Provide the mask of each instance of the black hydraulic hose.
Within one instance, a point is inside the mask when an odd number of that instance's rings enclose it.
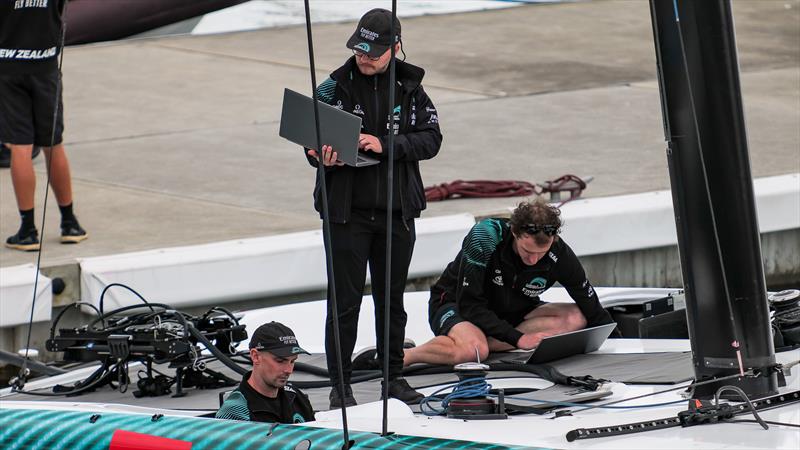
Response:
[[[388,105],[390,109],[389,120],[389,129],[386,152],[387,164],[387,197],[386,220],[386,266],[385,270],[384,305],[383,387],[382,398],[383,403],[382,426],[382,436],[388,435],[388,412],[389,378],[390,321],[391,286],[391,276],[393,217],[394,212],[392,208],[394,189],[393,177],[394,165],[394,124],[395,84],[395,58],[396,32],[395,25],[397,4],[396,0],[392,0],[392,6],[390,26],[390,49]],[[403,219],[401,210],[401,221]]]
[[[317,88],[311,24],[309,0],[304,0],[305,17],[313,103],[317,158],[317,176],[319,180],[321,191],[320,193],[323,213],[323,239],[326,256],[326,267],[329,289],[329,297],[330,312],[333,317],[332,323],[334,334],[334,343],[338,370],[339,388],[343,429],[343,449],[349,449],[350,445],[346,409],[345,394],[340,337],[338,309],[336,297],[335,278],[333,269],[332,250],[330,239],[330,223],[325,172],[324,157],[321,142]]]
[[[221,351],[212,343],[196,328],[190,323],[188,327],[189,334],[195,338],[207,348],[218,360],[231,369],[241,375],[244,375],[249,371],[242,367],[234,361],[227,355]]]
[[[53,386],[54,392],[43,392],[27,391],[14,387],[12,389],[14,393],[44,397],[53,397],[68,396],[75,395],[93,389],[106,382],[108,377],[110,376],[114,369],[109,369],[108,361],[103,361],[100,367],[96,370],[88,377],[73,388],[71,389],[68,388],[62,391],[55,392],[59,385]],[[123,361],[120,361],[113,367],[119,369],[121,368]],[[81,386],[80,383],[87,383]]]
[[[50,340],[54,339],[55,332],[57,324],[59,323],[62,317],[66,312],[72,308],[78,308],[81,306],[87,306],[93,308],[97,312],[98,316],[101,315],[98,309],[93,304],[86,302],[77,302],[69,305],[62,310],[56,317],[51,326],[49,337]]]
[[[68,0],[64,0],[60,17],[61,19],[61,29],[59,61],[57,72],[57,80],[53,112],[53,117],[51,125],[50,148],[51,156],[47,159],[47,178],[43,203],[40,242],[40,248],[37,254],[31,309],[28,326],[25,349],[24,360],[21,367],[15,382],[15,387],[21,389],[24,387],[28,374],[28,360],[31,338],[32,328],[42,256],[44,247],[45,223],[49,193],[51,182],[52,151],[55,139],[55,133],[62,87],[62,76],[61,71],[63,64],[66,29],[66,24],[65,20],[67,8]]]
[[[113,287],[122,287],[128,290],[135,295],[146,305],[151,305],[144,297],[132,288],[124,284],[120,283],[111,283],[106,286],[101,293],[99,301],[99,309],[101,314],[103,314],[104,310],[103,308],[105,295],[108,290]],[[153,310],[152,306],[150,309]]]

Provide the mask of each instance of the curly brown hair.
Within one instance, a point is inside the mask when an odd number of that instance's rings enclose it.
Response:
[[[520,237],[523,233],[532,236],[537,244],[542,245],[546,244],[552,235],[557,240],[562,227],[561,212],[559,208],[549,204],[540,197],[538,197],[532,201],[521,202],[512,213],[510,220],[511,231],[516,236]]]

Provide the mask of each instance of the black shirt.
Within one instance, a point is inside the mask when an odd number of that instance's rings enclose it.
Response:
[[[244,375],[239,387],[229,395],[216,414],[215,418],[249,421],[292,424],[315,420],[313,409],[307,396],[298,389],[293,388],[290,384],[278,389],[278,395],[274,398],[267,397],[259,393],[249,385],[248,380],[252,373],[251,371]]]
[[[541,302],[539,296],[557,282],[564,286],[585,317],[589,327],[613,322],[611,316],[602,306],[578,259],[570,247],[560,238],[555,239],[547,254],[533,266],[525,265],[513,249],[513,235],[506,219],[489,218],[477,223],[465,238],[460,251],[431,289],[430,310],[434,311],[447,302],[456,303],[459,315],[477,326],[487,335],[515,346],[523,334],[512,325]]]
[[[0,5],[0,74],[31,74],[46,73],[57,69],[57,58],[61,43],[61,31],[62,25],[61,16],[64,0],[1,0]]]

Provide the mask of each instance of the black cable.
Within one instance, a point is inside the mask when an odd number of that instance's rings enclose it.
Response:
[[[151,305],[145,298],[132,288],[128,286],[121,283],[111,283],[105,287],[101,293],[99,301],[99,309],[102,315],[103,311],[104,298],[107,291],[112,287],[122,287],[128,290],[138,297],[146,305]],[[151,306],[150,309],[154,311]]]
[[[346,408],[344,383],[340,337],[338,309],[337,305],[334,273],[333,269],[332,250],[330,239],[330,224],[325,173],[324,157],[321,143],[319,111],[312,35],[309,0],[304,0],[305,17],[313,103],[317,157],[317,176],[319,180],[321,192],[320,191],[323,217],[323,239],[326,256],[326,268],[330,295],[329,302],[331,307],[330,312],[333,316],[334,343],[336,356],[339,381],[339,393],[342,406],[341,410],[343,429],[343,449],[350,449],[350,444]]]
[[[624,402],[638,399],[674,391],[680,390],[711,383],[715,383],[729,379],[742,377],[738,374],[717,378],[714,378],[703,381],[691,383],[687,385],[654,392],[637,396],[622,399],[601,404],[600,406],[611,405]],[[573,415],[576,413],[587,410],[592,408],[585,407],[571,412]],[[744,375],[755,376],[752,370],[747,370]]]
[[[92,304],[87,302],[77,302],[69,305],[62,310],[56,317],[51,326],[50,330],[49,339],[52,340],[54,339],[55,331],[57,325],[61,319],[64,314],[70,309],[74,307],[78,308],[81,306],[86,306],[90,307],[96,311],[100,315],[99,309]]]
[[[82,382],[86,382],[90,380],[94,377],[99,377],[85,385],[74,389],[61,392],[44,392],[26,391],[12,387],[12,391],[16,393],[35,396],[46,397],[57,397],[75,395],[94,388],[106,382],[113,370],[114,369],[109,369],[108,363],[104,361],[99,368]],[[120,365],[123,361],[118,361],[115,367]]]
[[[756,421],[761,425],[763,429],[767,430],[769,428],[765,422],[761,418],[758,414],[756,409],[753,405],[751,401],[744,391],[738,387],[730,385],[726,385],[719,388],[715,393],[715,406],[719,406],[719,402],[720,394],[726,391],[731,391],[735,392],[746,402]]]
[[[57,79],[54,106],[53,118],[51,126],[50,149],[50,158],[45,153],[47,168],[47,178],[42,213],[42,217],[40,241],[40,246],[37,256],[31,310],[28,325],[24,358],[20,371],[15,383],[20,389],[24,386],[27,377],[30,372],[27,367],[28,363],[33,319],[35,308],[42,254],[44,245],[45,223],[49,190],[51,182],[51,176],[52,154],[55,138],[55,133],[62,87],[62,77],[61,70],[63,66],[63,59],[65,43],[66,25],[65,19],[67,8],[68,0],[64,0],[62,10],[60,15],[61,23],[61,34],[59,60],[57,72]]]
[[[236,372],[241,375],[244,375],[249,371],[237,364],[208,340],[199,330],[189,323],[188,328],[188,332],[201,343],[215,356],[225,365]]]
[[[677,0],[673,0],[676,25],[685,72],[697,143],[700,156],[700,164],[705,184],[706,199],[710,207],[708,211],[710,215],[717,259],[721,269],[721,275],[724,288],[726,304],[728,308],[728,314],[732,329],[734,341],[731,345],[734,349],[739,366],[739,375],[744,377],[744,369],[741,356],[741,333],[736,324],[725,267],[718,230],[718,222],[714,211],[708,176],[698,120],[696,106],[685,46],[678,9]]]
[[[784,426],[791,427],[800,428],[800,424],[787,423],[774,421],[762,420],[761,421],[750,419],[741,419],[739,420],[724,420],[721,422],[728,423],[757,423],[761,424],[762,423],[779,426]]]
[[[386,232],[386,259],[384,293],[385,297],[384,304],[384,345],[383,353],[384,359],[383,363],[382,422],[382,436],[388,436],[389,359],[390,349],[390,319],[392,286],[391,282],[393,218],[394,212],[392,208],[393,202],[394,180],[394,125],[395,85],[395,58],[396,34],[395,25],[397,4],[396,0],[392,0],[392,7],[390,25],[390,50],[388,104],[390,109],[389,120],[389,129],[387,143],[387,185]],[[401,210],[401,221],[404,219]]]

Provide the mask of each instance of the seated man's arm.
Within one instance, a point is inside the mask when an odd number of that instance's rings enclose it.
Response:
[[[231,393],[216,413],[215,418],[220,419],[236,420],[247,421],[251,421],[250,413],[247,402],[242,393],[237,390]]]
[[[614,322],[611,316],[602,306],[596,293],[594,288],[587,278],[584,270],[579,260],[570,247],[564,243],[565,251],[564,255],[560,257],[557,277],[557,281],[563,285],[586,319],[588,328]]]
[[[475,225],[465,239],[462,245],[461,259],[459,267],[459,275],[456,296],[458,311],[461,316],[481,329],[486,336],[490,336],[516,347],[519,340],[523,333],[516,329],[508,322],[499,318],[497,314],[489,308],[489,301],[486,297],[483,288],[486,272],[486,267],[502,236],[501,226],[499,222],[493,219],[486,219]]]

